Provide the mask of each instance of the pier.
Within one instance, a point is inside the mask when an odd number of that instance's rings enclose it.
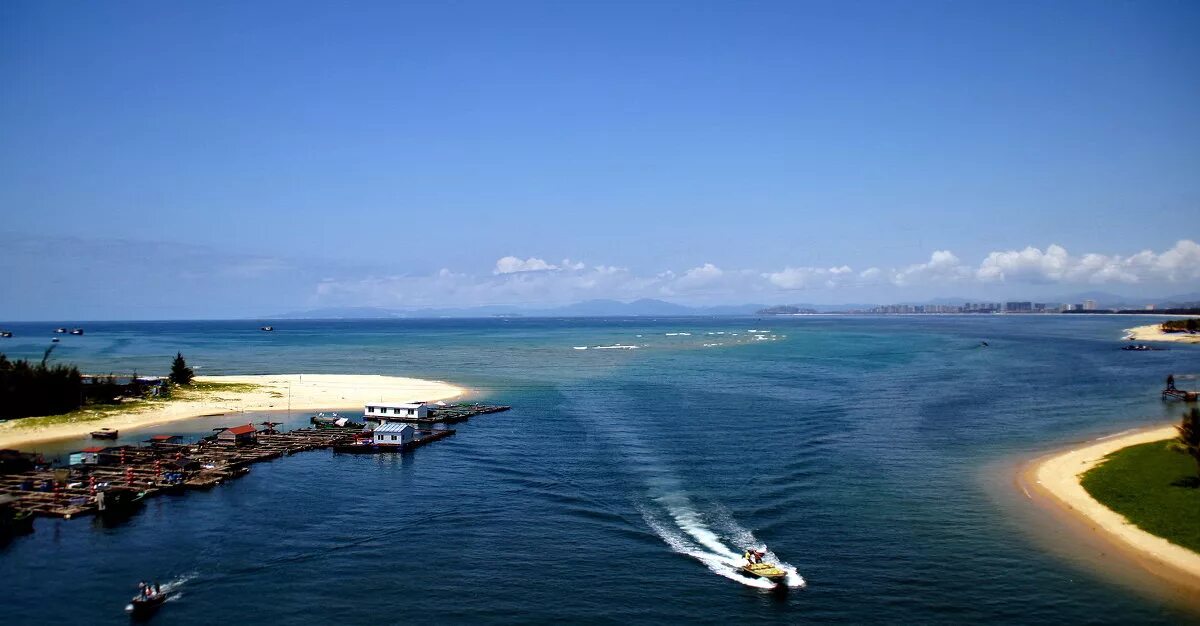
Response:
[[[448,428],[418,428],[404,445],[387,446],[371,445],[368,431],[365,446],[362,425],[309,427],[283,432],[275,430],[276,424],[268,422],[266,430],[256,432],[252,442],[243,444],[230,443],[215,435],[190,444],[174,443],[179,439],[165,436],[150,437],[144,444],[86,448],[72,455],[73,463],[64,467],[48,467],[44,465],[0,475],[0,496],[12,496],[12,508],[42,517],[69,519],[87,515],[133,512],[145,499],[163,494],[209,489],[249,472],[249,466],[302,452],[325,449],[356,453],[404,452],[454,435],[456,431]],[[439,423],[461,422],[474,416],[508,410],[507,406],[477,405],[455,405],[432,422]]]
[[[1179,400],[1186,402],[1196,402],[1200,396],[1200,392],[1182,389],[1177,388],[1176,383],[1177,376],[1173,374],[1167,376],[1165,387],[1162,392],[1162,400],[1172,399]],[[1180,374],[1177,379],[1195,381],[1199,377],[1195,374]]]

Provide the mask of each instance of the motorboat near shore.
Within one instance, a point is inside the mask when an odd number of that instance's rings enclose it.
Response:
[[[108,428],[102,428],[98,430],[90,433],[91,438],[96,439],[116,440],[119,436],[119,430]]]

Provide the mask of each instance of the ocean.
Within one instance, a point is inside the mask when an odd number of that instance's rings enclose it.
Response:
[[[156,579],[178,590],[153,620],[163,624],[266,623],[296,624],[437,622],[716,623],[876,622],[923,623],[1181,623],[1197,616],[1049,549],[1025,521],[1032,517],[1010,474],[1016,462],[1064,445],[1170,419],[1182,409],[1158,399],[1165,374],[1197,372],[1200,346],[1174,346],[1162,352],[1121,352],[1121,329],[1150,321],[1116,316],[775,317],[701,318],[280,321],[266,334],[255,321],[86,323],[84,337],[65,336],[50,358],[95,373],[163,374],[179,350],[199,374],[370,373],[440,379],[470,388],[470,400],[513,405],[512,411],[473,418],[452,438],[398,456],[353,456],[317,450],[254,466],[248,476],[209,491],[157,498],[125,523],[107,526],[94,519],[37,521],[36,532],[0,548],[0,578],[11,581],[1,603],[6,623],[117,624],[138,580]],[[752,545],[794,570],[786,592],[762,588],[734,573],[726,561]],[[12,323],[16,337],[0,341],[7,356],[41,358],[55,326],[80,324]],[[267,416],[237,414],[122,433],[128,441],[163,432],[197,437],[213,428]],[[81,440],[37,446],[54,456],[85,445]],[[283,420],[301,426],[312,413],[294,412]]]

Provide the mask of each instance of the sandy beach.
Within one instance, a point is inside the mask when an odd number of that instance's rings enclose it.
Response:
[[[1200,554],[1141,530],[1091,497],[1080,483],[1079,476],[1094,467],[1107,455],[1129,446],[1172,438],[1175,434],[1174,426],[1159,426],[1105,437],[1037,460],[1025,467],[1020,482],[1034,490],[1048,502],[1077,520],[1151,573],[1186,588],[1200,589]]]
[[[1162,331],[1159,324],[1150,324],[1127,329],[1128,336],[1135,341],[1155,341],[1200,344],[1200,334],[1190,334],[1185,332],[1167,333]]]
[[[444,382],[401,377],[370,375],[302,375],[215,376],[196,376],[197,382],[228,383],[256,385],[254,389],[246,391],[215,391],[169,401],[105,418],[23,428],[19,419],[0,424],[0,448],[14,448],[31,443],[83,436],[102,427],[117,429],[137,428],[220,413],[285,410],[302,411],[360,409],[369,402],[388,401],[434,401],[454,398],[464,393],[464,389]]]

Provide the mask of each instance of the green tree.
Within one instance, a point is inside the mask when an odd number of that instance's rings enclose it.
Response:
[[[1193,407],[1182,415],[1181,424],[1176,427],[1178,434],[1177,438],[1171,443],[1171,448],[1179,452],[1190,455],[1197,463],[1197,471],[1200,476],[1200,408]]]
[[[169,379],[172,383],[180,385],[190,385],[194,377],[194,373],[192,369],[188,367],[181,353],[177,353],[171,368]]]

